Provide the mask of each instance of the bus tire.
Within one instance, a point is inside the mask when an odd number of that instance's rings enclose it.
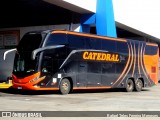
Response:
[[[138,79],[135,84],[135,91],[140,92],[141,91],[143,87],[143,83],[141,79]]]
[[[69,93],[71,89],[71,84],[69,80],[65,78],[61,80],[59,88],[60,92],[60,93],[64,95]]]
[[[126,91],[128,92],[132,92],[134,88],[134,85],[133,80],[129,79],[128,78],[126,85]]]

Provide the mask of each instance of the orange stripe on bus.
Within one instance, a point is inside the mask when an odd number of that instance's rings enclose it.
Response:
[[[133,62],[133,51],[132,44],[130,42],[131,50],[131,62],[127,71],[126,73],[125,71],[125,74],[118,85],[119,87],[120,84],[125,78],[128,74],[131,69]]]
[[[103,36],[89,35],[91,34],[81,33],[68,31],[55,31],[51,32],[54,34],[55,33],[60,33],[69,34],[83,36],[95,38],[99,38],[107,40],[111,40],[123,42],[127,42],[127,40],[123,39],[112,38]]]
[[[132,77],[133,77],[135,71],[136,61],[136,48],[134,43],[134,64],[133,68]]]
[[[138,72],[141,77],[140,68],[140,43],[138,46]]]
[[[130,62],[130,53],[131,55],[130,51],[131,53],[130,48],[128,44],[129,55],[128,56],[128,60],[126,65],[123,71],[119,77],[115,82],[113,85],[114,86],[122,77],[126,71]]]
[[[113,87],[108,86],[110,87],[104,86],[100,86],[98,87],[74,87],[73,90],[78,90],[82,89],[86,90],[89,89],[87,90],[94,89],[109,89]]]
[[[59,88],[42,88],[38,87],[34,90],[59,90]]]
[[[151,43],[146,43],[146,45],[151,46],[159,46],[157,44]]]
[[[143,72],[145,75],[150,84],[151,84],[151,81],[149,79],[144,67],[143,62],[145,61],[142,61],[142,58],[144,54],[145,50],[144,51],[143,48],[145,49],[145,46],[144,48],[143,45],[142,43],[141,54],[142,57],[140,57],[140,67],[142,68]]]

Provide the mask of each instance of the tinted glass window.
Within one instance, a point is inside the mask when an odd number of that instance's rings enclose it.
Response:
[[[102,40],[102,49],[104,50],[116,52],[116,41],[110,40]]]
[[[117,51],[121,53],[128,53],[128,47],[127,42],[117,42]]]
[[[45,46],[60,45],[63,45],[67,44],[66,35],[64,34],[50,34],[47,39],[45,43]]]
[[[146,46],[145,50],[145,54],[148,55],[153,55],[157,54],[158,50],[158,47],[152,46]]]
[[[68,35],[69,42],[69,46],[72,48],[81,48],[81,49],[85,48],[85,37],[80,36]]]
[[[42,64],[41,68],[43,73],[44,72],[46,72],[44,71],[51,73],[53,72],[54,73],[56,72],[64,61],[67,56],[66,57],[65,49],[61,48],[59,48],[55,50],[51,50],[45,51],[43,53]]]
[[[41,34],[35,34],[37,33],[33,34],[28,34],[24,35],[19,44],[17,48],[19,51],[25,51],[23,50],[28,51],[33,51],[35,49],[39,48],[40,45],[42,40],[43,40],[43,38]]]
[[[91,73],[101,73],[101,62],[88,62],[88,72]]]
[[[86,40],[86,48],[88,49],[92,49],[101,50],[101,40],[100,39],[92,38],[88,39],[90,40]]]
[[[46,33],[40,34],[42,33],[28,33],[24,35],[19,44],[17,48],[18,49],[18,53],[16,54],[14,62],[14,66],[13,73],[19,77],[24,77],[28,75],[32,75],[33,74],[37,71],[38,64],[37,60],[38,58],[37,56],[35,60],[32,60],[31,57],[32,51],[40,47],[41,43],[46,35]]]
[[[31,60],[31,56],[30,52],[26,52],[23,54],[17,54],[15,55],[14,66],[13,72],[16,76],[20,77],[24,77],[28,75],[31,75],[35,73],[37,69],[37,59],[35,60]]]
[[[102,73],[106,74],[107,73],[115,73],[116,64],[114,63],[103,63],[102,66]]]
[[[122,73],[122,72],[124,69],[126,65],[126,63],[117,63],[116,66],[116,73]]]

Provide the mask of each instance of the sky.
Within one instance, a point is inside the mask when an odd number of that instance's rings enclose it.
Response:
[[[136,29],[145,33],[152,36],[160,39],[160,4],[160,0],[113,0],[113,5],[114,11],[115,21],[119,22],[132,28]]]
[[[120,23],[130,27],[137,30],[154,37],[160,39],[160,0],[112,0],[113,4],[115,20],[116,21]],[[84,8],[85,8],[93,12],[97,11],[96,10],[96,0],[64,0],[62,1],[68,2],[81,7]]]

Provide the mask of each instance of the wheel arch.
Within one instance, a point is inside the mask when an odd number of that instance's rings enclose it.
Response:
[[[134,88],[135,84],[134,79],[133,77],[130,77],[126,79],[126,81],[125,88],[127,92],[132,92]]]
[[[133,82],[135,86],[135,78],[134,77],[130,77],[126,79],[126,85],[127,83],[127,82],[129,79],[133,81]]]
[[[136,80],[140,79],[143,83],[143,88],[144,86],[144,78],[142,77],[135,78],[133,77],[129,77],[126,81],[127,84],[127,80],[131,79],[133,82],[135,86]]]
[[[144,78],[143,77],[139,77],[138,76],[137,81],[138,79],[142,81],[143,85],[144,88]]]
[[[59,87],[62,80],[64,79],[68,79],[71,85],[71,90],[70,91],[74,90],[73,89],[73,81],[71,77],[64,77],[60,79],[58,86]]]

